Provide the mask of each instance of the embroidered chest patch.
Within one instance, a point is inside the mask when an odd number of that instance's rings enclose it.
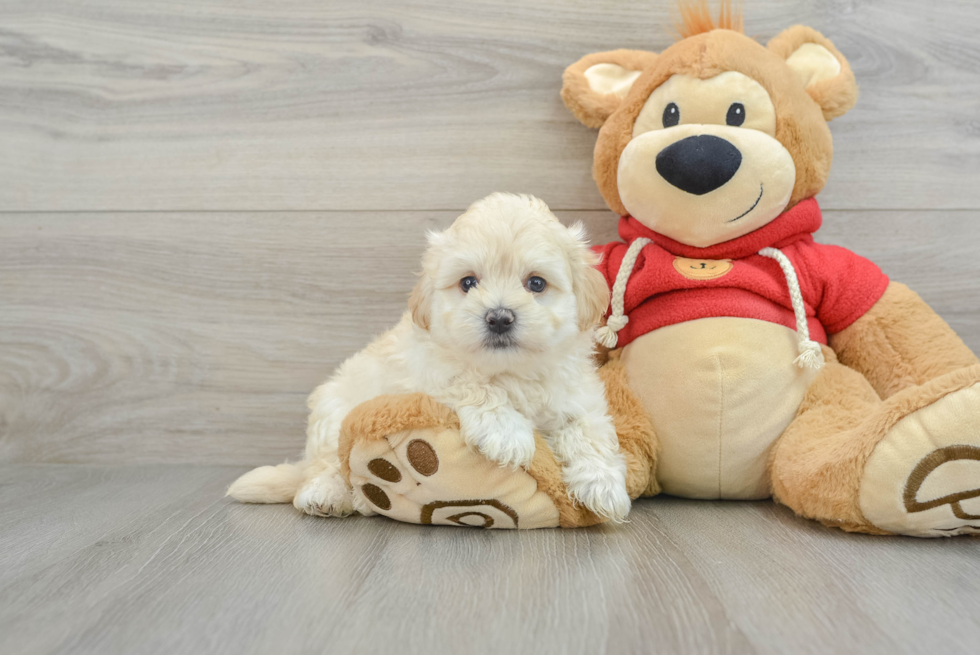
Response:
[[[718,278],[723,276],[732,270],[734,264],[729,260],[720,260],[692,259],[680,257],[676,257],[673,262],[674,269],[683,276],[689,279],[700,280],[706,280]]]

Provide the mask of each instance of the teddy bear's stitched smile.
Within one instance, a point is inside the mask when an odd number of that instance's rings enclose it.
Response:
[[[759,203],[762,198],[764,191],[763,184],[760,184],[760,193],[756,200],[750,208],[746,211],[737,217],[725,222],[727,223],[731,223],[735,222],[744,217],[754,210]]]

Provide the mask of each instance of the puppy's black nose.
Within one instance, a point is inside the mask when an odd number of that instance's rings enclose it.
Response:
[[[489,330],[496,334],[503,334],[509,331],[513,326],[515,319],[515,315],[513,311],[505,308],[496,308],[488,311],[485,317]]]
[[[662,150],[656,157],[656,169],[661,176],[672,185],[686,192],[696,195],[702,195],[721,187],[733,177],[740,166],[742,157],[740,151],[727,140],[711,135],[691,136],[676,142]]]

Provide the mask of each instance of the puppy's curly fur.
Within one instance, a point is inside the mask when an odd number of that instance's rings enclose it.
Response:
[[[430,234],[422,274],[399,324],[341,365],[333,376],[311,394],[307,447],[303,462],[256,469],[234,482],[228,494],[244,502],[290,502],[308,514],[332,516],[374,513],[354,496],[340,473],[338,442],[342,419],[357,405],[378,395],[423,392],[453,409],[459,415],[462,439],[489,458],[509,467],[528,466],[534,454],[534,430],[540,432],[561,463],[569,494],[598,515],[621,521],[631,508],[625,484],[625,464],[607,408],[603,386],[593,362],[593,330],[608,306],[608,286],[596,269],[581,226],[564,227],[537,197],[497,193],[475,203],[444,232]],[[506,326],[495,325],[494,316],[505,316]]]

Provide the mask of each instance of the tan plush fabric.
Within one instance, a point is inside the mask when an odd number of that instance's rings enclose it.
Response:
[[[653,496],[661,492],[655,473],[659,449],[659,442],[647,413],[639,399],[630,387],[625,368],[620,360],[621,350],[617,350],[610,353],[609,361],[600,369],[600,375],[605,384],[609,413],[613,417],[621,450],[627,459],[627,489],[631,499]]]
[[[376,512],[399,521],[435,525],[458,525],[502,529],[556,527],[559,523],[559,513],[553,501],[526,472],[505,469],[486,459],[464,444],[455,428],[431,427],[402,430],[388,435],[385,439],[355,441],[348,462],[351,471],[349,480],[355,493],[361,495]]]
[[[685,124],[670,129],[649,132],[633,140],[620,156],[617,183],[620,200],[633,216],[645,226],[665,236],[690,246],[706,247],[748,234],[769,222],[781,213],[789,201],[795,183],[794,168],[791,155],[778,141],[758,130],[713,125]],[[743,159],[734,177],[712,194],[701,196],[681,191],[655,171],[651,164],[664,149],[685,137],[713,136],[724,140],[742,152],[751,152],[753,156]],[[740,212],[750,212],[748,216],[728,225]]]
[[[980,534],[980,435],[976,429],[980,419],[980,383],[975,383],[947,395],[898,421],[887,433],[872,453],[864,468],[859,491],[859,506],[865,517],[876,526],[893,532],[924,537],[944,537],[953,533]]]
[[[779,55],[742,34],[725,30],[717,30],[685,39],[663,51],[655,61],[634,83],[628,96],[603,125],[596,145],[593,174],[602,194],[610,208],[621,215],[627,213],[619,197],[617,181],[619,157],[632,137],[634,123],[651,92],[674,74],[684,74],[706,79],[727,71],[738,71],[756,80],[769,92],[776,110],[776,137],[791,154],[796,168],[796,179],[789,206],[814,195],[823,188],[829,173],[833,152],[832,140],[822,109],[806,91],[795,73]]]
[[[800,25],[788,28],[767,43],[767,48],[783,59],[788,60],[804,46],[808,44],[819,45],[836,59],[839,66],[838,75],[815,80],[805,88],[811,98],[820,106],[825,119],[829,121],[846,113],[856,104],[859,91],[852,69],[846,59],[837,49],[831,41],[814,29]]]
[[[797,417],[780,439],[773,450],[771,462],[772,489],[774,498],[802,515],[845,530],[881,534],[888,532],[870,523],[861,510],[859,501],[862,476],[868,459],[896,423],[948,395],[980,382],[980,366],[955,371],[921,386],[909,387],[883,402],[866,379],[859,373],[833,360],[833,353],[826,348],[827,365],[808,390]],[[910,473],[914,462],[909,462]]]
[[[793,420],[814,373],[796,366],[797,337],[794,331],[777,324],[751,319],[720,317],[690,321],[654,330],[631,343],[622,350],[622,360],[632,390],[638,395],[651,420],[660,445],[656,476],[665,493],[693,498],[762,499],[770,496],[767,466],[771,446]]]
[[[980,484],[971,488],[980,445],[975,428],[980,422],[980,362],[938,315],[903,285],[893,283],[871,311],[831,339],[824,351],[827,364],[815,379],[792,373],[795,341],[779,326],[745,328],[724,318],[724,330],[699,321],[659,329],[636,340],[621,351],[601,352],[612,414],[648,416],[654,429],[635,438],[620,437],[630,460],[630,492],[634,497],[645,483],[652,492],[659,481],[665,491],[695,497],[763,497],[770,493],[800,514],[848,530],[876,533],[942,530],[934,520],[942,508],[929,506],[931,496],[948,499],[944,510],[956,518],[980,516]],[[645,66],[635,79],[616,68],[592,68],[605,63],[619,65],[626,60],[621,52],[590,54],[566,70],[563,98],[574,114],[588,126],[601,127],[595,149],[593,175],[604,198],[614,213],[628,214],[621,193],[632,206],[642,206],[629,183],[629,172],[651,157],[623,152],[634,137],[650,140],[648,126],[663,120],[664,100],[656,95],[638,125],[637,121],[653,92],[663,86],[662,96],[676,93],[664,84],[674,76],[688,76],[687,87],[732,71],[753,79],[770,97],[776,121],[772,133],[790,156],[796,171],[786,209],[817,194],[826,183],[834,153],[827,122],[853,108],[859,92],[849,63],[826,37],[806,26],[792,26],[763,46],[737,31],[715,28],[702,3],[692,10],[681,34],[691,35],[660,53],[631,56],[630,67]],[[589,68],[608,77],[599,85],[617,92],[597,95],[587,82]],[[694,105],[692,124],[713,105],[687,90]],[[613,401],[612,383],[631,392],[625,405]],[[916,517],[903,524],[900,507],[914,507]],[[942,475],[918,473],[939,462]],[[862,502],[882,525],[876,525],[861,511]],[[765,116],[756,102],[752,116]],[[725,197],[735,207],[739,198]]]
[[[400,521],[419,523],[477,525],[496,528],[580,527],[602,522],[599,517],[572,502],[567,494],[559,465],[545,442],[538,436],[535,456],[528,471],[502,468],[467,446],[460,437],[458,417],[453,412],[423,393],[398,396],[383,396],[361,404],[348,415],[342,427],[339,451],[344,472],[355,491],[364,497],[377,512]],[[623,425],[635,431],[643,424],[639,417],[625,417]]]
[[[863,374],[881,398],[887,398],[907,387],[924,383],[947,373],[980,363],[977,358],[941,317],[936,314],[918,295],[903,284],[892,282],[884,294],[867,314],[839,333],[831,335],[830,342],[841,362]]]
[[[623,97],[616,94],[603,94],[592,89],[585,73],[594,66],[605,64],[612,64],[628,71],[643,71],[652,64],[656,58],[656,53],[643,51],[622,49],[608,52],[593,53],[585,56],[564,71],[561,96],[566,106],[576,118],[589,127],[598,129],[623,101]]]
[[[770,470],[773,498],[800,514],[849,531],[883,533],[865,520],[857,504],[859,482],[864,463],[882,435],[856,430],[863,418],[874,413],[882,402],[868,383],[859,373],[835,361],[832,351],[825,349],[826,365],[807,391],[797,417],[781,437],[772,452]]]
[[[531,464],[526,473],[536,481],[538,489],[549,497],[557,508],[559,525],[564,528],[585,527],[603,522],[603,520],[584,507],[576,504],[569,498],[562,477],[560,466],[545,442],[541,438],[536,436],[536,451]]]
[[[381,396],[360,404],[346,416],[342,424],[338,449],[341,462],[341,471],[345,477],[349,476],[348,458],[355,440],[363,441],[382,440],[394,433],[405,430],[436,427],[442,427],[458,429],[460,423],[454,412],[425,394],[417,393],[397,396]]]
[[[775,107],[768,92],[756,80],[736,71],[726,71],[708,79],[680,74],[674,75],[652,92],[638,116],[633,128],[633,138],[652,131],[663,131],[663,112],[670,102],[680,101],[682,105],[679,109],[685,125],[703,127],[717,124],[719,117],[724,117],[731,103],[738,100],[745,109],[740,129],[760,132],[771,137],[775,135],[776,123]],[[738,133],[737,129],[727,130],[727,135],[731,136]]]

